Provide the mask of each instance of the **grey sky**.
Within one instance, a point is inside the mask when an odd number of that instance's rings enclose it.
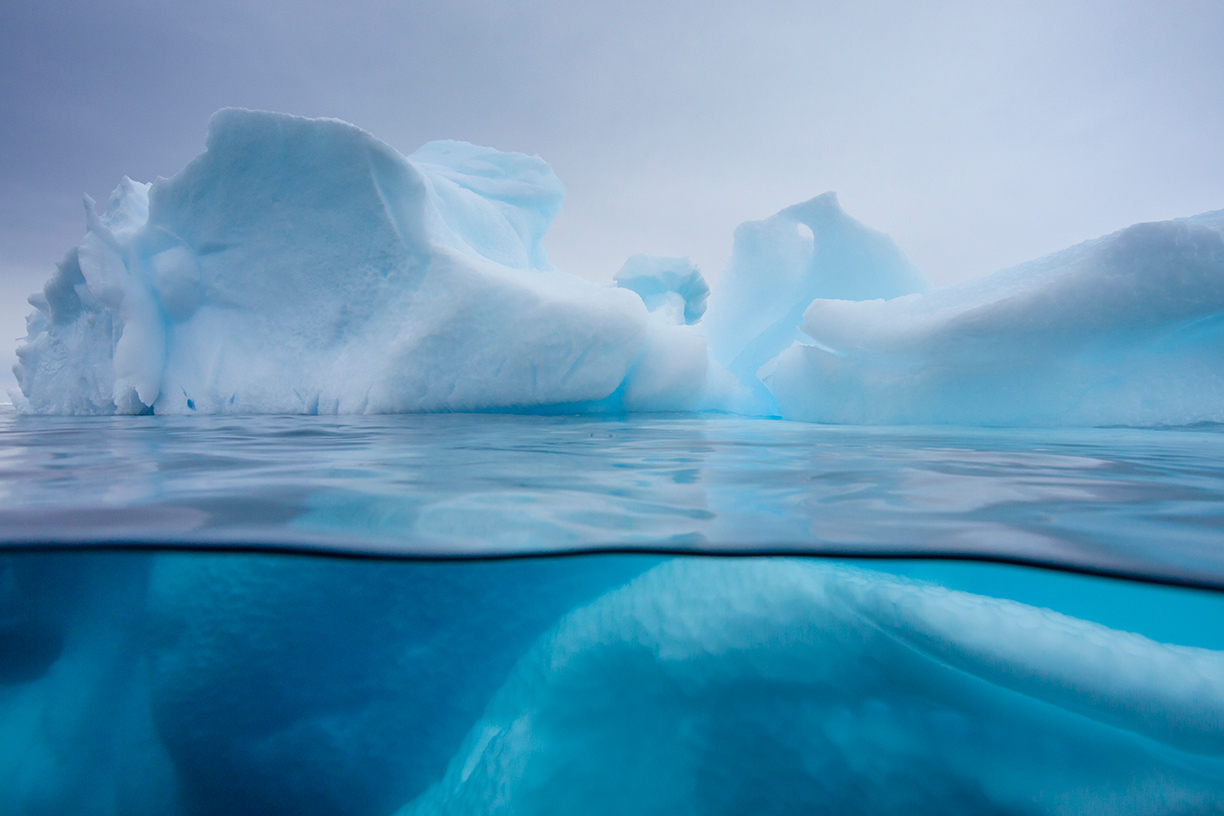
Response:
[[[123,174],[145,181],[172,174],[200,150],[208,115],[232,105],[351,120],[407,154],[428,139],[455,138],[544,156],[567,186],[567,200],[545,243],[559,268],[605,281],[633,251],[690,256],[715,280],[729,252],[733,227],[832,188],[852,215],[890,234],[938,285],[976,276],[1138,221],[1169,218],[1224,207],[1224,3],[1217,2],[681,2],[439,2],[240,0],[68,2],[64,0],[7,0],[0,9],[0,389],[11,385],[12,337],[23,333],[24,300],[82,233],[81,193],[103,199]]]

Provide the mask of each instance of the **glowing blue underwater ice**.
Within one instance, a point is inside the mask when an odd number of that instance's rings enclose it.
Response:
[[[1185,220],[1137,226],[990,277],[936,292],[891,240],[846,216],[831,193],[737,228],[732,260],[713,292],[686,260],[633,256],[610,288],[553,269],[539,241],[561,204],[563,187],[542,159],[454,142],[431,142],[407,158],[346,122],[224,109],[210,123],[206,150],[175,177],[147,185],[124,180],[100,216],[87,201],[88,233],[32,303],[28,338],[19,349],[17,406],[30,413],[370,413],[485,410],[591,412],[713,410],[841,423],[943,423],[1009,425],[1165,425],[1224,420],[1224,211]]]
[[[90,816],[516,814],[943,814],[1030,813],[1205,814],[1224,807],[1224,596],[1184,598],[1185,589],[1097,586],[1102,580],[962,566],[961,572],[1002,597],[991,597],[874,570],[793,560],[589,556],[486,563],[369,562],[230,554],[26,555],[0,561],[0,813]],[[1135,603],[1181,622],[1172,645],[1006,598],[1027,595],[1109,611]]]

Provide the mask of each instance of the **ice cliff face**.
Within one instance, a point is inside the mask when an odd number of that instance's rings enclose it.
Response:
[[[542,159],[456,142],[433,142],[407,157],[345,122],[224,109],[210,123],[206,151],[175,177],[146,185],[124,179],[101,215],[87,202],[87,234],[32,303],[26,341],[18,350],[16,405],[32,413],[339,413],[441,411],[615,411],[714,410],[828,422],[1032,425],[1175,424],[1224,420],[1224,214],[1137,226],[980,280],[936,292],[890,239],[845,215],[831,192],[737,229],[731,261],[713,292],[687,259],[633,256],[608,288],[553,269],[540,242],[561,202],[563,187]]]

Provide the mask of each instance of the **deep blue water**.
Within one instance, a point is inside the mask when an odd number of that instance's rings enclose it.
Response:
[[[1,814],[253,814],[854,813],[1224,813],[1224,433],[1218,428],[1048,430],[836,427],[716,416],[603,418],[464,415],[365,417],[32,418],[0,413],[0,810]]]

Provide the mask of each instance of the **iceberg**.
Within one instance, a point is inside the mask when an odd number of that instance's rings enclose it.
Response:
[[[408,158],[348,123],[227,108],[210,121],[205,151],[176,176],[147,185],[124,179],[101,214],[86,200],[87,234],[32,303],[35,308],[15,371],[22,393],[14,396],[21,410],[43,414],[182,413],[337,413],[487,410],[571,406],[578,410],[644,410],[682,406],[705,387],[704,342],[698,334],[657,331],[641,298],[631,290],[599,286],[553,269],[539,241],[561,202],[564,188],[542,159],[455,142],[431,142]]]
[[[143,591],[149,558],[75,553],[0,556],[0,736],[0,814],[75,814],[81,816],[177,816],[184,813],[173,760],[161,743],[150,709],[149,682],[143,663]]]
[[[35,414],[372,413],[451,411],[551,412],[716,411],[834,423],[1026,425],[1173,425],[1224,420],[1224,213],[1137,226],[981,279],[937,291],[891,239],[848,216],[831,192],[736,228],[731,260],[714,288],[688,259],[632,255],[608,287],[556,270],[541,244],[565,191],[542,159],[453,141],[430,142],[408,157],[345,122],[226,108],[211,119],[204,152],[174,177],[145,185],[124,178],[101,214],[86,200],[86,235],[31,302],[27,337],[17,351],[18,409]]]
[[[198,814],[388,814],[433,781],[499,684],[530,645],[564,613],[643,571],[655,562],[646,557],[609,560],[546,558],[500,563],[367,563],[341,560],[199,554],[155,559],[150,570],[147,601],[149,699],[160,736],[178,770],[179,786]]]
[[[0,813],[99,816],[240,816],[365,814],[387,816],[438,778],[466,732],[519,658],[561,615],[657,564],[657,558],[586,559],[546,558],[507,562],[430,563],[215,553],[75,553],[0,555]]]

